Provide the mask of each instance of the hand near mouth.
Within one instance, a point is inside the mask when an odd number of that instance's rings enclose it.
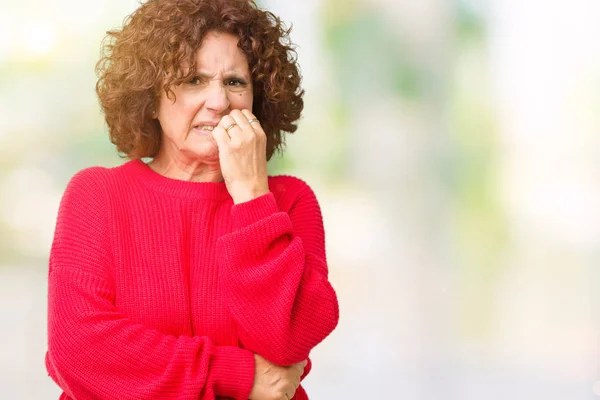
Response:
[[[212,135],[218,146],[221,171],[228,190],[235,204],[246,202],[269,192],[268,182],[266,152],[266,135],[255,116],[248,109],[242,110],[233,110],[230,114],[223,117],[220,122],[212,131]]]

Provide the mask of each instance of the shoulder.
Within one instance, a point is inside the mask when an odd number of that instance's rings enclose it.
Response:
[[[102,167],[89,167],[75,173],[68,183],[65,192],[64,197],[66,198],[74,196],[89,195],[99,192],[104,185],[105,177],[107,169]]]
[[[288,175],[278,175],[274,176],[269,176],[269,185],[270,189],[276,196],[279,195],[286,194],[299,193],[307,191],[312,191],[309,185],[303,180],[297,177],[292,176]]]
[[[120,166],[110,168],[98,166],[89,167],[76,172],[69,181],[64,192],[62,202],[74,205],[86,206],[99,205],[101,204],[106,205],[111,196],[110,192],[116,190],[116,183],[122,174],[121,171],[125,165]]]
[[[274,194],[277,199],[284,198],[296,198],[308,195],[314,197],[314,192],[307,182],[297,177],[286,175],[269,176],[269,189]]]
[[[308,203],[313,204],[318,207],[316,196],[309,184],[300,178],[288,175],[269,176],[269,187],[281,209],[288,210],[299,204],[304,204]]]
[[[70,180],[67,186],[67,190],[76,190],[79,188],[83,188],[87,187],[100,185],[106,178],[109,169],[104,167],[95,166],[83,169],[74,174]]]
[[[111,169],[100,167],[89,167],[75,173],[68,183],[60,203],[55,228],[50,261],[52,270],[56,265],[83,267],[72,263],[77,259],[74,255],[78,254],[86,259],[88,271],[95,270],[104,275],[104,266],[108,265],[112,250],[109,232],[111,228],[111,211],[106,190],[105,190]]]
[[[120,180],[126,175],[125,170],[131,162],[124,163],[126,164],[110,168],[98,166],[94,166],[83,169],[74,174],[67,185],[66,192],[75,192],[82,191],[91,194],[99,192],[110,192],[110,188],[113,186],[115,182]]]

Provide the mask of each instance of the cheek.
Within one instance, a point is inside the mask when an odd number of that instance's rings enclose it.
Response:
[[[178,96],[177,100],[174,104],[170,104],[167,112],[170,124],[174,126],[181,126],[186,125],[192,120],[198,109],[198,102],[191,99],[187,96]]]
[[[194,115],[193,105],[183,96],[178,96],[176,101],[174,104],[170,99],[168,103],[163,102],[159,110],[159,121],[165,135],[174,139],[187,134],[189,123]]]
[[[199,107],[199,104],[203,102],[202,96],[182,95],[176,99],[177,100],[174,106],[176,113],[183,117],[189,117],[194,115],[197,111]]]
[[[231,103],[230,107],[233,109],[247,109],[252,111],[253,99],[253,95],[250,91],[250,93],[233,93],[230,97],[230,103]]]

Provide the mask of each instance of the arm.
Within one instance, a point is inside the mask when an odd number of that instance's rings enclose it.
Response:
[[[48,310],[48,348],[46,363],[50,375],[72,399],[154,399],[158,398],[189,399],[213,399],[217,396],[247,399],[252,387],[254,375],[254,359],[251,351],[229,346],[216,346],[206,337],[170,336],[130,321],[115,308],[115,292],[111,271],[111,248],[108,201],[102,190],[105,184],[102,169],[84,170],[72,179],[61,202],[50,259]]]
[[[217,249],[224,273],[220,276],[231,312],[239,325],[239,335],[245,347],[280,365],[287,365],[307,359],[310,351],[330,333],[337,325],[339,314],[336,295],[328,279],[328,272],[325,258],[324,231],[320,209],[314,194],[307,185],[298,180],[293,180],[296,196],[288,212],[280,211],[273,194],[269,193],[247,202],[234,205],[231,212],[233,231],[219,239]]]

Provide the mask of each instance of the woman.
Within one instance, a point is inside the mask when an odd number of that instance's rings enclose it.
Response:
[[[337,298],[328,280],[321,213],[313,192],[302,180],[287,176],[267,177],[266,162],[282,143],[282,131],[293,132],[303,106],[298,69],[287,36],[278,19],[246,0],[149,0],[130,16],[121,30],[109,32],[104,55],[98,66],[97,90],[114,145],[131,160],[116,168],[87,168],[71,179],[61,202],[49,264],[49,339],[46,365],[50,375],[63,390],[62,399],[307,399],[299,381],[310,371],[309,352],[335,328],[338,320]]]

